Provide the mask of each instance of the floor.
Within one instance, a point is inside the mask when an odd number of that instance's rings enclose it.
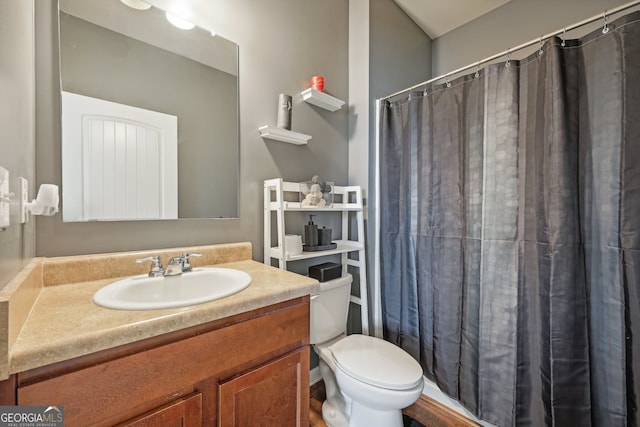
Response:
[[[322,413],[321,409],[322,403],[325,399],[325,390],[323,381],[319,381],[310,388],[310,410],[309,415],[310,427],[327,427],[326,423],[322,420]]]

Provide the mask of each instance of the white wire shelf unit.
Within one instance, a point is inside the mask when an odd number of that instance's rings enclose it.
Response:
[[[294,182],[286,182],[279,178],[264,180],[264,263],[270,265],[275,258],[280,269],[286,270],[288,262],[296,261],[333,255],[341,255],[342,275],[346,274],[349,266],[357,268],[358,272],[360,288],[359,296],[351,295],[351,302],[360,306],[361,310],[362,334],[369,334],[367,280],[367,272],[366,263],[363,200],[362,186],[333,186],[334,198],[342,200],[337,203],[333,203],[330,207],[302,207],[299,202],[284,200],[298,197],[300,189],[300,183]],[[303,251],[301,255],[288,255],[286,246],[285,231],[286,212],[332,212],[341,215],[341,227],[333,241],[337,247],[333,249],[310,252]],[[277,246],[272,247],[272,218],[275,211],[275,217],[277,240]],[[354,214],[356,225],[350,234],[349,223]],[[357,253],[357,259],[350,257],[350,253]]]

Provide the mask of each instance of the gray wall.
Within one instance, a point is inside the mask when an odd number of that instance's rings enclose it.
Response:
[[[375,204],[375,191],[376,115],[376,99],[398,91],[431,78],[431,63],[432,41],[401,9],[393,0],[370,0],[370,79],[369,102],[370,113],[369,130],[369,166],[367,204],[367,223],[366,227],[367,237],[368,273],[369,283],[374,284],[375,226],[376,217]],[[372,301],[369,305],[371,311],[375,308]],[[370,292],[370,302],[373,296]],[[373,289],[372,285],[368,288]]]
[[[10,172],[10,190],[18,195],[18,177],[22,176],[29,180],[31,197],[33,197],[35,178],[34,162],[35,150],[35,85],[33,64],[34,58],[34,40],[33,5],[32,1],[0,0],[0,128],[2,132],[0,139],[0,165]],[[0,233],[0,288],[4,287],[23,266],[31,260],[35,253],[35,226],[33,220],[24,225],[20,225],[18,199],[14,198],[10,208],[11,227]]]
[[[389,94],[429,79],[431,75],[431,69],[432,41],[402,10],[393,0],[370,0],[370,100],[372,109],[375,103],[375,99]]]
[[[325,0],[321,2],[309,0],[246,0],[241,2],[198,2],[208,9],[194,18],[195,23],[239,43],[240,109],[240,204],[238,219],[216,220],[202,219],[192,220],[97,223],[63,223],[60,215],[49,218],[37,218],[37,254],[43,256],[55,256],[242,241],[252,241],[254,259],[262,260],[262,204],[263,180],[280,176],[291,181],[308,180],[314,173],[338,183],[347,183],[347,108],[331,113],[302,102],[299,96],[294,96],[293,115],[293,129],[313,136],[308,145],[300,146],[264,140],[259,136],[258,126],[275,123],[278,93],[297,94],[307,87],[310,77],[317,74],[325,75],[325,91],[346,101],[348,90],[348,13],[348,3],[344,0]],[[53,2],[36,2],[37,42],[44,52],[37,57],[38,89],[38,131],[37,152],[38,182],[61,183],[60,139],[57,49],[53,40],[56,10]],[[150,1],[159,6],[169,4],[165,0]]]
[[[516,0],[511,1],[464,25],[453,30],[434,40],[433,45],[433,75],[437,76],[488,57],[590,17],[628,2],[627,0]],[[578,35],[586,33],[584,28],[568,35]],[[514,59],[526,56],[524,51],[519,55],[514,54]]]
[[[374,159],[376,146],[375,142],[376,130],[375,125],[377,113],[375,107],[376,99],[414,85],[430,78],[432,66],[431,60],[432,50],[432,41],[404,12],[393,0],[370,0],[370,77],[369,104],[370,112],[369,135],[369,171],[375,171]],[[369,188],[374,189],[375,173],[369,173]],[[369,207],[373,206],[373,194],[369,194]],[[369,208],[370,221],[376,213]]]

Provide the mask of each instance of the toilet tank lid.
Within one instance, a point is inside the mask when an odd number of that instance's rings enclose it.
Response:
[[[351,284],[352,280],[352,276],[350,273],[346,273],[345,275],[335,279],[319,283],[319,291],[317,292],[322,292],[326,291],[343,286]]]
[[[355,334],[344,338],[329,347],[339,368],[349,375],[359,380],[372,385],[388,389],[398,390],[411,389],[422,383],[423,379],[423,372],[419,363],[405,351],[391,343],[378,338]]]

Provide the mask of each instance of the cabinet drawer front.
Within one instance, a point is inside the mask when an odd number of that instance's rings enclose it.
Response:
[[[18,405],[59,405],[65,407],[66,426],[82,426],[95,424],[119,414],[129,414],[115,422],[133,417],[131,411],[153,401],[170,401],[189,392],[189,387],[208,378],[239,371],[307,345],[309,338],[309,305],[307,299],[306,303],[294,305],[277,311],[196,336],[64,374],[46,380],[18,387]]]
[[[117,425],[116,427],[140,427],[161,426],[165,427],[198,426],[202,424],[202,393],[196,394],[169,404],[133,419]]]
[[[220,385],[219,398],[219,427],[231,427],[308,426],[309,390],[309,349],[305,348],[253,370]]]

